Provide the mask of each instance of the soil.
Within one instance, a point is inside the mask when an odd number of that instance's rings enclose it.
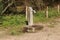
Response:
[[[55,27],[51,27],[53,28],[47,26],[50,24],[46,23],[44,25],[44,29],[35,33],[26,33],[22,35],[17,36],[5,35],[5,31],[0,31],[0,40],[60,40],[60,19],[56,19],[55,21],[58,22],[53,26]]]

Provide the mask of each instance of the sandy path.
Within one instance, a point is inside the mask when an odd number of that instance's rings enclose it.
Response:
[[[11,36],[5,35],[4,37],[0,37],[0,40],[60,40],[60,23],[57,23],[54,28],[44,27],[44,29],[38,32],[34,33],[25,33],[24,35],[20,36]],[[59,18],[59,20],[60,20],[60,19]]]

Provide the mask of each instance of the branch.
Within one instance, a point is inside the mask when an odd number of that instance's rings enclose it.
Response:
[[[0,13],[3,14],[8,8],[9,7],[14,3],[12,2],[8,4],[6,8],[5,6],[5,9]]]

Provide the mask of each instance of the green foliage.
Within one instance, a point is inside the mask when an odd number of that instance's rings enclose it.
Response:
[[[1,25],[5,26],[8,26],[19,25],[25,24],[25,16],[23,15],[11,15],[7,16],[3,16],[3,24]]]
[[[25,23],[26,19],[25,18],[25,14],[20,14],[18,15],[7,15],[3,16],[1,20],[2,20],[2,27],[4,28],[8,28],[10,30],[7,32],[13,35],[19,34],[22,33],[22,29],[24,25],[27,25]],[[38,12],[34,14],[34,23],[43,22],[53,22],[53,19],[60,16],[60,14],[59,12],[58,14],[56,9],[53,9],[49,8],[49,18],[46,18],[45,13],[45,11],[44,10],[38,11],[36,11]],[[52,27],[54,26],[52,25],[48,25]]]
[[[25,15],[21,14],[17,15],[11,15],[7,16],[7,15],[2,17],[4,18],[1,20],[3,20],[2,24],[2,28],[8,29],[7,33],[13,35],[17,35],[23,33],[22,30],[22,29],[25,24]]]
[[[26,19],[25,19],[25,15],[21,13],[21,14],[18,15],[11,15],[11,14],[14,14],[12,13],[10,14],[10,15],[7,15],[5,14],[5,16],[1,16],[1,13],[3,9],[3,3],[0,1],[0,25],[2,25],[2,28],[8,28],[8,33],[12,34],[13,35],[19,34],[22,33],[22,29],[25,24]],[[57,12],[57,10],[53,8],[49,8],[49,15],[48,16],[49,16],[49,18],[46,18],[45,10],[40,10],[40,11],[37,11],[37,13],[34,14],[34,23],[38,23],[38,22],[48,22],[54,19],[55,17],[59,17],[60,16],[60,13]],[[54,3],[54,2],[48,1],[46,2],[46,0],[44,1],[45,3],[44,4],[42,0],[36,1],[36,0],[33,0],[34,1],[30,0],[31,2],[30,3],[31,3],[31,6],[33,6],[33,7],[38,7],[34,9],[41,9],[44,8],[46,5],[45,4],[47,4],[48,5],[48,2],[49,2],[49,6],[52,5],[52,3]],[[25,1],[21,1],[21,3],[20,2],[16,4],[21,5],[26,2]],[[18,11],[21,12],[22,9],[21,8],[20,9],[18,8]],[[25,5],[29,5],[29,2],[27,1],[28,3],[25,4]],[[51,28],[53,25],[49,25]],[[22,2],[24,2],[22,3]],[[20,4],[19,3],[20,3]],[[21,4],[22,3],[22,4]],[[14,10],[13,10],[14,11]],[[9,13],[8,14],[9,14]]]
[[[49,18],[52,17],[56,17],[60,16],[60,13],[57,12],[57,9],[51,8],[53,9],[49,8]]]
[[[40,11],[39,11],[35,14],[34,15],[34,22],[47,22],[52,20],[57,17],[60,17],[60,12],[58,13],[56,9],[52,8],[49,8],[48,13],[49,18],[46,18],[46,15],[44,10]]]
[[[39,11],[35,14],[34,15],[34,22],[38,22],[46,20],[45,19],[45,12],[43,11]]]

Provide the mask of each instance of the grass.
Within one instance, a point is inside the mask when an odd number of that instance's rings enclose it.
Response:
[[[26,22],[25,15],[26,14],[22,14],[22,13],[18,15],[9,15],[1,16],[0,14],[0,30],[2,30],[7,29],[7,33],[13,35],[18,35],[23,33],[22,30],[22,28],[26,25],[25,20]],[[34,14],[34,23],[38,23],[43,22],[45,23],[50,22],[55,22],[54,19],[58,17],[60,17],[60,11],[59,14],[55,8],[49,8],[49,16],[48,14],[49,18],[44,17],[47,15],[45,15],[45,11],[44,10],[36,11],[38,12]],[[1,1],[0,4],[0,13],[1,15],[1,11],[3,10],[3,6],[2,8],[3,5]],[[49,27],[54,27],[54,24],[50,24],[52,25],[49,25]],[[18,8],[19,13],[22,9]],[[13,14],[12,12],[11,14]]]
[[[18,25],[20,26],[16,26],[12,27],[8,30],[8,34],[13,35],[19,35],[23,33],[22,31],[23,25],[22,26]]]
[[[22,29],[25,24],[26,26],[25,21],[25,15],[20,15],[22,14],[18,15],[14,15],[4,16],[2,18],[3,22],[2,20],[2,26],[0,26],[4,29],[8,29],[8,33],[12,35],[17,35],[22,33]]]
[[[23,15],[10,15],[8,16],[3,16],[3,24],[1,25],[6,26],[13,26],[16,25],[14,26],[25,24],[25,16]]]
[[[3,28],[8,29],[8,33],[12,35],[15,35],[23,33],[22,30],[23,26],[25,26],[26,25],[25,20],[26,22],[25,15],[26,14],[20,14],[18,15],[10,15],[6,16],[8,15],[2,17],[1,21],[2,19],[2,25],[1,23],[2,27]],[[60,16],[60,13],[57,13],[57,10],[53,9],[49,9],[49,18],[46,18],[45,15],[45,11],[36,11],[38,12],[34,14],[34,23],[42,22],[46,22],[44,23],[49,22],[54,22],[54,20],[55,18]],[[48,25],[51,27],[53,27],[53,25]]]
[[[49,22],[50,20],[50,22],[54,20],[52,19],[56,19],[54,18],[60,17],[60,11],[59,14],[55,8],[49,8],[48,13],[49,13],[48,16],[50,18],[46,18],[45,11],[41,10],[43,11],[39,11],[35,14],[34,15],[34,20],[35,24],[37,22]]]

